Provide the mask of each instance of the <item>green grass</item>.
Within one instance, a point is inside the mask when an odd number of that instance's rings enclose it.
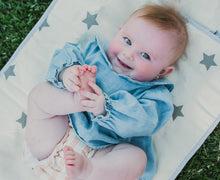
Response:
[[[21,0],[17,1],[13,0],[0,0],[0,70],[5,65],[16,49],[22,41],[27,35],[36,23],[40,18],[43,13],[49,5],[52,0]],[[201,147],[193,157],[187,164],[177,178],[177,180],[184,180],[188,179],[201,180],[220,180],[220,144],[219,146],[220,138],[220,131],[219,124],[213,133],[212,133]],[[168,167],[170,162],[167,162]]]
[[[199,180],[220,180],[220,143],[219,145],[220,139],[220,133],[219,124],[208,138],[207,138],[205,142],[195,154],[187,164],[177,178],[177,180],[186,180],[190,179]]]
[[[52,0],[0,0],[0,70],[4,66],[12,55],[13,53],[22,41],[27,35],[42,15],[43,13],[49,5]]]

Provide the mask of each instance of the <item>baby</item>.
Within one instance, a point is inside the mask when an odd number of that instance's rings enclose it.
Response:
[[[139,178],[146,179],[152,179],[156,170],[155,160],[151,136],[163,126],[171,117],[173,110],[173,105],[170,93],[174,86],[163,78],[174,70],[173,65],[184,52],[188,41],[187,29],[183,19],[172,7],[156,5],[147,5],[133,13],[125,23],[121,25],[118,32],[106,50],[102,41],[97,37],[84,49],[78,44],[67,43],[64,48],[55,52],[46,79],[51,83],[43,83],[38,85],[31,91],[28,101],[28,113],[26,133],[26,146],[25,153],[30,155],[36,161],[35,166],[41,174],[46,174],[55,179],[59,179],[62,173],[70,179],[101,180],[134,180]],[[30,162],[28,158],[25,159]]]

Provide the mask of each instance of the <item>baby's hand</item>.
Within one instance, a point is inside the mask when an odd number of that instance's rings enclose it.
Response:
[[[75,66],[71,66],[65,69],[62,75],[62,79],[63,83],[67,90],[71,92],[75,92],[79,91],[80,87],[79,70],[80,65],[73,65]]]
[[[106,113],[104,105],[105,99],[104,95],[102,91],[94,82],[90,81],[89,80],[88,84],[92,89],[95,92],[90,92],[83,90],[81,90],[79,91],[81,96],[87,99],[83,99],[82,97],[81,104],[84,110],[85,111],[93,113],[96,116],[101,115],[105,115]]]

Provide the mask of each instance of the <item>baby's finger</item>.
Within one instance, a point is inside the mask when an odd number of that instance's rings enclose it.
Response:
[[[81,100],[81,105],[88,108],[94,108],[96,105],[95,101],[87,100]]]
[[[71,77],[70,80],[77,85],[80,85],[80,82],[79,77],[74,75],[74,76]]]
[[[96,100],[97,99],[97,95],[93,93],[83,90],[81,90],[80,93],[81,95],[91,100]]]
[[[75,87],[75,86],[79,87],[80,86],[80,82],[78,77],[72,77],[68,79],[68,82],[69,86]]]
[[[79,86],[78,86],[72,82],[70,81],[69,80],[66,84],[68,85],[66,87],[69,91],[74,92],[79,91],[80,87],[79,89]]]
[[[67,85],[65,85],[66,89],[71,92],[75,92],[75,91],[74,88],[73,90],[71,86]]]
[[[79,67],[78,66],[74,66],[70,69],[70,73],[75,75],[78,76],[79,76]]]
[[[74,84],[73,83],[71,87],[73,90],[73,92],[76,92],[80,90],[80,87]]]
[[[88,84],[95,92],[97,95],[101,95],[102,94],[102,90],[98,87],[100,86],[97,86],[94,82],[90,81],[89,80]]]

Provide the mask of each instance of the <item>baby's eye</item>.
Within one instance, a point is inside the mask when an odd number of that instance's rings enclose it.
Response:
[[[151,60],[150,56],[145,52],[142,52],[140,53],[143,58],[149,60]]]
[[[126,37],[124,37],[124,39],[125,43],[129,45],[130,47],[132,44],[132,43],[130,39]]]

